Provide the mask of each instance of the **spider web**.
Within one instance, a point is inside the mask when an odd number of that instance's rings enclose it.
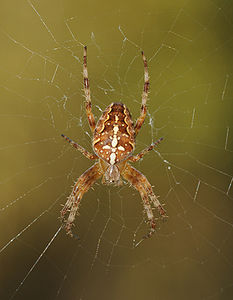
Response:
[[[62,1],[27,1],[1,2],[1,48],[0,67],[1,119],[2,136],[0,149],[2,156],[1,170],[0,241],[0,299],[143,299],[147,297],[151,299],[233,299],[232,249],[233,245],[233,199],[232,154],[233,150],[232,93],[232,55],[233,47],[232,12],[233,6],[230,1],[161,1],[140,3],[128,1],[123,3]],[[84,44],[88,46],[88,66],[94,114],[99,117],[102,111],[109,103],[121,101],[127,105],[135,119],[139,115],[143,80],[143,65],[140,53],[142,48],[147,56],[151,84],[147,119],[137,138],[136,153],[160,137],[164,137],[163,143],[134,166],[146,175],[167,211],[169,218],[165,224],[158,219],[158,229],[153,237],[134,247],[147,230],[139,194],[127,185],[119,187],[104,186],[97,182],[83,198],[80,213],[76,218],[74,232],[77,238],[72,239],[66,236],[60,225],[59,213],[69,194],[74,182],[92,163],[64,142],[60,136],[63,132],[91,152],[91,136],[85,114],[82,86],[82,50]]]

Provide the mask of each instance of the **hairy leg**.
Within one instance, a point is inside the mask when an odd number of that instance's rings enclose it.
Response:
[[[72,231],[72,226],[75,219],[75,215],[76,215],[80,206],[80,202],[83,196],[89,189],[94,183],[97,179],[101,177],[102,173],[102,169],[99,163],[100,162],[97,162],[80,176],[74,186],[71,194],[68,198],[66,203],[61,211],[61,218],[64,223],[65,228],[68,235],[73,236]],[[68,212],[68,216],[66,220],[65,217]]]
[[[129,161],[133,162],[137,162],[139,160],[146,154],[150,151],[156,146],[164,139],[162,138],[160,138],[160,139],[151,144],[151,145],[143,150],[139,153],[135,155],[128,158]]]
[[[94,132],[95,126],[95,120],[94,116],[92,112],[92,107],[91,100],[89,83],[87,65],[87,48],[85,45],[84,49],[83,64],[83,70],[84,86],[84,90],[86,102],[86,112],[90,128],[91,128],[92,132]]]
[[[83,155],[89,159],[93,160],[98,159],[98,156],[95,154],[93,154],[89,152],[84,148],[72,140],[68,137],[63,134],[60,135],[64,138],[65,138],[65,140],[69,142],[72,146],[82,153]]]
[[[154,233],[156,226],[156,225],[155,221],[150,202],[158,209],[159,213],[162,217],[165,217],[166,213],[159,201],[157,196],[153,193],[152,187],[151,185],[145,176],[137,170],[128,164],[127,164],[122,174],[122,175],[134,188],[138,190],[142,199],[145,212],[147,216],[150,225],[150,229],[148,233],[142,240],[146,238],[148,238]]]
[[[137,135],[144,122],[146,116],[147,110],[146,104],[148,96],[149,86],[149,78],[147,61],[145,56],[143,52],[142,51],[142,55],[144,66],[144,86],[142,96],[141,112],[139,117],[136,122],[135,127],[135,135]]]

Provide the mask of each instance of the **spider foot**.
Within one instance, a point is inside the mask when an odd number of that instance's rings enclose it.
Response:
[[[150,238],[154,233],[155,232],[156,224],[154,217],[153,219],[149,221],[150,227],[149,231],[144,237],[144,239]]]
[[[72,232],[72,228],[74,225],[74,224],[67,221],[63,221],[63,227],[65,228],[66,234],[70,236],[70,237],[74,237],[73,233]]]
[[[141,238],[142,239],[137,242],[136,241],[134,238],[133,244],[134,248],[138,247],[143,241],[149,238],[154,234],[155,230],[151,230],[151,228],[148,233]]]
[[[150,238],[155,232],[156,224],[155,219],[149,221],[148,222],[146,222],[150,224],[150,228],[147,234],[144,235],[141,239],[141,240],[136,243],[135,244],[135,239],[134,242],[134,247],[140,246],[138,245],[140,244],[146,239]]]
[[[159,205],[157,208],[161,217],[163,218],[167,218],[169,216],[166,215],[166,211],[163,207],[163,205]]]
[[[74,224],[69,222],[63,218],[62,219],[62,224],[63,222],[62,226],[65,230],[67,235],[71,237],[72,238],[79,240],[80,240],[79,236],[73,233],[72,231],[72,227],[75,226]]]
[[[143,240],[150,238],[155,232],[155,231],[156,230],[151,228],[146,235],[143,236],[142,239]]]

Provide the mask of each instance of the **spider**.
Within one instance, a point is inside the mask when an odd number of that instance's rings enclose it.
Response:
[[[140,194],[149,225],[149,231],[143,238],[149,238],[155,232],[156,224],[152,210],[152,206],[158,209],[159,214],[163,217],[166,217],[166,213],[157,196],[153,193],[152,186],[144,175],[130,165],[128,162],[137,162],[163,140],[161,138],[137,154],[132,156],[135,146],[135,139],[145,120],[147,109],[146,104],[148,96],[149,84],[149,79],[147,61],[143,52],[141,52],[144,65],[144,87],[142,95],[141,114],[134,125],[128,108],[122,103],[111,103],[105,110],[96,124],[92,109],[89,83],[87,65],[87,48],[85,45],[83,57],[83,74],[84,82],[85,104],[86,112],[90,128],[93,134],[92,146],[95,154],[89,152],[81,146],[63,134],[61,136],[86,157],[91,160],[97,160],[97,162],[82,174],[77,181],[61,212],[61,217],[66,231],[68,235],[73,236],[72,227],[83,196],[95,182],[98,178],[102,177],[102,183],[118,185],[122,184],[121,176],[133,186]]]

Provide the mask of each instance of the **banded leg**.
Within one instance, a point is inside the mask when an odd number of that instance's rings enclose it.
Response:
[[[86,102],[85,104],[87,117],[88,119],[89,125],[92,131],[93,132],[94,132],[95,126],[95,120],[94,116],[92,112],[92,107],[91,100],[89,83],[87,65],[87,48],[85,45],[84,49],[83,64],[83,68],[84,86],[84,90]]]
[[[68,137],[63,134],[60,135],[67,141],[75,148],[79,151],[86,157],[91,160],[99,159],[98,158],[98,156],[89,152],[84,148],[72,140]]]
[[[142,199],[145,212],[146,212],[147,216],[150,226],[149,232],[143,237],[141,241],[147,238],[151,237],[151,236],[155,231],[156,225],[155,220],[150,202],[152,202],[153,206],[157,208],[159,213],[162,217],[166,217],[166,213],[159,201],[158,199],[153,192],[151,185],[145,176],[142,174],[137,170],[128,164],[127,164],[125,169],[122,174],[123,177],[132,184],[133,187],[138,190]]]
[[[139,160],[146,154],[150,151],[156,146],[164,139],[162,138],[160,138],[160,139],[151,144],[150,146],[146,148],[136,155],[129,157],[128,160],[132,162],[137,162]]]
[[[68,235],[73,236],[72,232],[72,228],[74,220],[80,206],[80,202],[83,196],[95,182],[98,178],[100,178],[102,174],[102,170],[100,165],[98,161],[97,163],[83,173],[78,179],[74,186],[71,194],[68,198],[68,199],[63,208],[61,211],[61,218],[63,223],[64,221],[64,226],[66,231]],[[65,221],[65,217],[68,212],[68,216],[66,220]]]
[[[144,122],[146,116],[147,110],[146,104],[148,96],[149,86],[149,78],[147,60],[142,50],[142,55],[144,66],[144,86],[142,96],[141,112],[139,117],[136,122],[135,127],[135,135],[137,135]]]

